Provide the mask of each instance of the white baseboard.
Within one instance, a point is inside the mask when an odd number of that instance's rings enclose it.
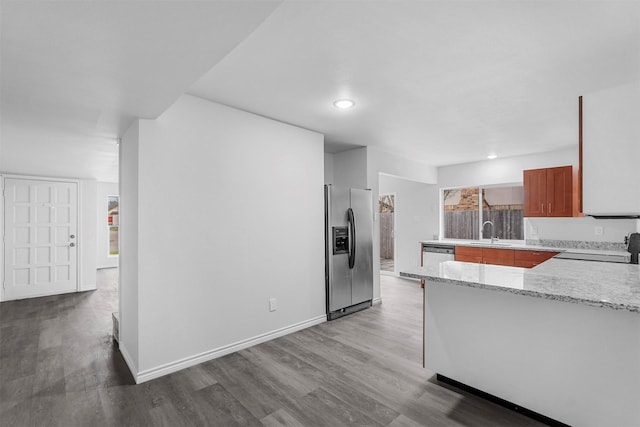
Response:
[[[122,341],[118,341],[118,346],[119,350],[123,357],[133,377],[135,382],[138,383],[138,381],[136,373],[138,371],[137,366],[133,361],[133,360],[125,346],[123,345]]]
[[[136,383],[142,383],[207,361],[271,340],[327,321],[326,313],[323,315],[279,329],[231,344],[188,357],[153,368],[142,371],[134,376]],[[131,364],[128,364],[131,369]]]
[[[372,305],[377,305],[382,303],[382,299],[381,297],[377,297],[372,300]]]

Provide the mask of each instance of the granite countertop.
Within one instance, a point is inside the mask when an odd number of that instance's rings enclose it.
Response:
[[[640,265],[559,259],[550,259],[532,269],[452,261],[445,261],[431,268],[421,268],[399,273],[404,277],[423,279],[436,282],[507,292],[535,297],[640,313]]]
[[[472,240],[464,240],[448,239],[446,240],[423,240],[419,241],[420,244],[429,245],[449,246],[451,247],[460,246],[477,247],[498,248],[502,249],[525,250],[556,252],[565,252],[591,254],[600,254],[621,257],[629,261],[630,255],[627,251],[614,250],[566,247],[548,246],[535,245],[518,242],[513,243],[506,241],[499,241],[492,243],[488,241]]]
[[[506,249],[529,250],[560,252],[567,249],[529,245],[522,243],[515,243],[500,241],[493,242],[477,240],[473,241],[467,240],[456,240],[450,239],[448,240],[428,240],[420,241],[419,243],[427,245],[431,245],[448,246],[452,247],[457,246],[480,247]]]

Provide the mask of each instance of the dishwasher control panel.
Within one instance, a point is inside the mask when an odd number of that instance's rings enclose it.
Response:
[[[444,245],[430,244],[423,244],[422,247],[422,252],[427,253],[435,253],[448,254],[452,255],[455,254],[455,247],[453,246]]]

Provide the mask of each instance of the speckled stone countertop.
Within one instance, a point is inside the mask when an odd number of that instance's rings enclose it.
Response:
[[[525,243],[519,243],[503,242],[497,241],[493,244],[488,241],[482,241],[478,240],[474,241],[466,240],[459,240],[450,239],[446,240],[430,240],[420,241],[420,243],[425,245],[434,244],[454,247],[455,246],[481,247],[505,249],[532,250],[545,251],[560,252],[564,250],[558,248],[548,247],[529,245]]]
[[[449,246],[452,247],[458,246],[481,247],[520,250],[526,250],[556,252],[588,253],[609,255],[623,258],[628,262],[630,258],[630,254],[612,243],[605,249],[591,245],[587,242],[576,242],[572,241],[568,242],[562,241],[564,246],[543,246],[535,244],[520,242],[512,243],[509,241],[497,241],[493,244],[488,241],[446,239],[448,240],[425,240],[419,241],[420,244],[429,245]],[[561,241],[546,241],[549,243],[555,243]]]
[[[452,261],[445,261],[431,268],[418,268],[400,273],[401,276],[443,283],[507,292],[535,297],[640,313],[640,265],[558,259],[551,259],[531,269]]]

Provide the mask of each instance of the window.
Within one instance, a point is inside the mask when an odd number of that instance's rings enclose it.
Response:
[[[524,198],[524,190],[522,185],[516,186],[474,187],[451,189],[444,189],[443,194],[443,238],[472,240],[489,239],[491,231],[489,225],[483,230],[482,225],[486,220],[493,223],[494,237],[509,240],[524,240],[523,212]]]
[[[108,256],[119,256],[119,196],[107,196],[107,222],[109,241]]]

